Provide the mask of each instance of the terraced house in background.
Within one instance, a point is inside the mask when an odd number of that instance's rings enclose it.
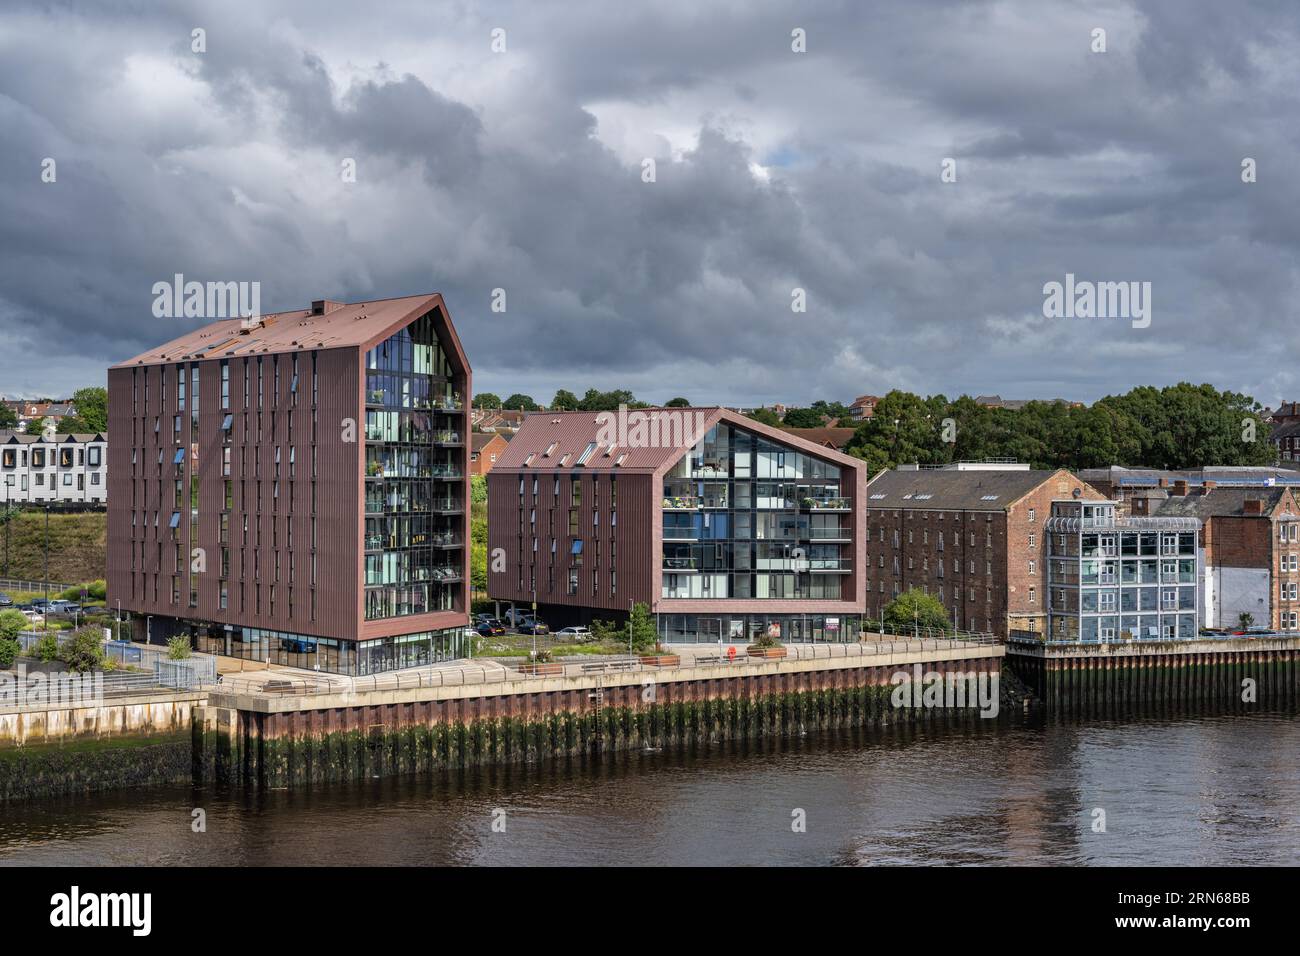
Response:
[[[252,319],[220,320],[109,369],[110,464],[108,597],[135,615],[154,644],[176,634],[190,635],[200,648],[241,657],[351,674],[366,674],[464,655],[468,612],[468,406],[472,374],[440,294],[347,304],[317,299],[310,308]]]
[[[36,436],[0,430],[0,501],[12,504],[48,505],[62,509],[105,508],[107,496],[107,435],[103,433],[55,434],[51,426],[44,435]]]
[[[489,563],[489,595],[524,607],[536,602],[541,618],[554,627],[624,618],[634,601],[646,603],[656,615],[662,639],[672,641],[749,641],[766,633],[784,640],[857,640],[863,604],[863,538],[859,511],[866,483],[864,463],[722,408],[637,410],[626,414],[655,416],[657,442],[630,429],[616,440],[610,435],[614,412],[531,412],[488,476],[490,554],[503,559]]]

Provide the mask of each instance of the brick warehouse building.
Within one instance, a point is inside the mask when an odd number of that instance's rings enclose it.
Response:
[[[318,299],[306,310],[215,322],[109,369],[109,445],[108,598],[143,619],[149,641],[187,633],[204,649],[246,658],[351,674],[364,674],[464,655],[468,612],[468,407],[472,374],[440,294],[348,304]]]
[[[866,481],[864,463],[722,408],[638,410],[626,413],[626,423],[643,414],[662,422],[691,422],[687,427],[657,429],[659,441],[638,436],[633,425],[620,440],[609,436],[617,412],[530,413],[488,476],[489,526],[489,594],[495,599],[529,606],[535,599],[542,619],[555,626],[623,618],[634,602],[644,602],[656,614],[662,638],[673,641],[750,640],[766,632],[787,640],[856,640],[864,596],[860,508]]]
[[[880,473],[868,483],[865,508],[867,540],[867,619],[879,619],[886,603],[913,586],[939,598],[959,628],[1008,636],[1011,631],[1047,633],[1046,565],[1047,543],[1043,529],[1054,499],[1105,500],[1101,494],[1067,470],[1035,471],[1023,466],[964,464],[939,468],[903,468]]]

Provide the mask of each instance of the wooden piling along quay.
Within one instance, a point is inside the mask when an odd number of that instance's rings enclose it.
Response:
[[[1300,637],[1272,637],[1246,639],[1055,645],[1014,642],[1008,645],[1007,666],[1029,687],[1048,713],[1067,717],[1116,716],[1138,712],[1184,713],[1295,708],[1300,697]]]
[[[934,652],[891,655],[888,663],[864,664],[877,658],[777,662],[704,668],[667,668],[581,677],[534,678],[470,686],[276,698],[215,694],[194,723],[195,783],[217,782],[254,787],[298,786],[491,764],[524,763],[634,749],[761,739],[831,729],[979,719],[978,708],[894,708],[892,677],[921,663],[926,672],[999,675],[1004,648],[984,645],[936,661]]]

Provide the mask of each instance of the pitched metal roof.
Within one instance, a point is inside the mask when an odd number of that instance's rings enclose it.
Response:
[[[870,481],[867,487],[866,508],[983,511],[1000,512],[1056,475],[1058,471],[1036,470],[1010,471],[1000,470],[892,470],[883,472]],[[1069,488],[1059,497],[1069,497],[1075,488],[1087,488],[1087,484],[1068,472],[1062,471],[1069,478]]]
[[[724,421],[845,468],[865,469],[864,462],[778,429],[772,428],[722,407],[692,408],[655,407],[629,410],[625,438],[632,438],[633,414],[644,413],[659,431],[659,438],[646,441],[628,441],[626,446],[601,442],[610,431],[617,431],[617,411],[552,412],[546,411],[527,413],[520,428],[494,466],[493,473],[568,470],[578,467],[594,470],[652,473],[664,471],[694,446],[713,425]],[[580,467],[577,463],[594,443],[595,447]]]
[[[261,325],[244,332],[240,318],[219,320],[182,335],[112,367],[120,368],[206,358],[289,352],[304,349],[363,346],[383,338],[393,330],[436,307],[442,307],[453,341],[455,333],[441,295],[436,292],[419,295],[352,303],[326,302],[324,314],[313,314],[311,309],[269,314],[261,317]]]

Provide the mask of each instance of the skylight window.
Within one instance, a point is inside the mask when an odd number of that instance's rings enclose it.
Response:
[[[986,501],[992,501],[996,500],[1001,496],[994,494],[996,495],[985,495],[981,497],[981,500]]]
[[[558,446],[558,442],[552,442],[543,454],[543,457],[548,457],[555,451]]]
[[[578,458],[574,465],[583,466],[588,461],[595,451],[597,447],[597,442],[590,442]]]
[[[887,493],[876,493],[869,496],[873,500],[882,500],[887,497]]]

